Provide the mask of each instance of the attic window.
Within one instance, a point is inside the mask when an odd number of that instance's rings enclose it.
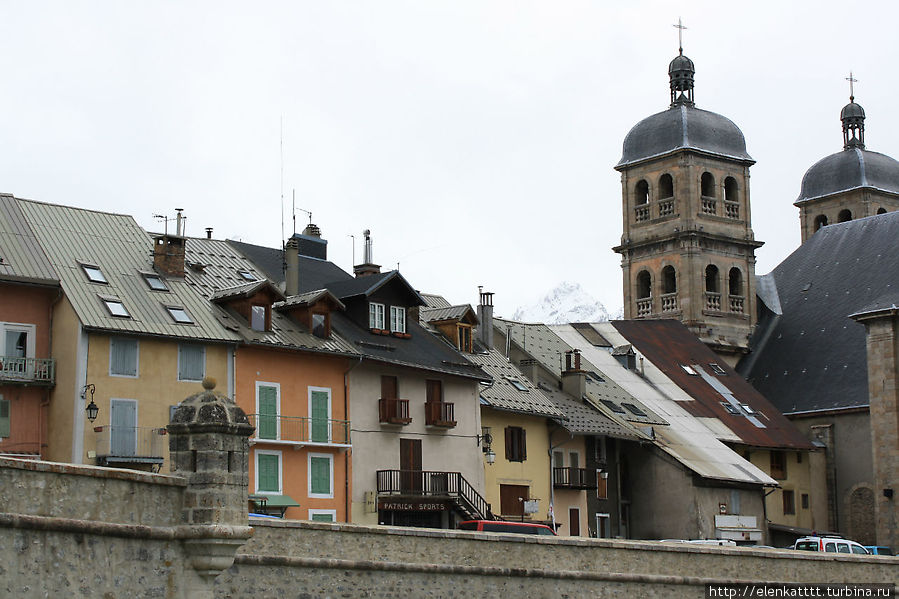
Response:
[[[194,324],[194,321],[184,308],[180,307],[166,307],[166,309],[172,318],[176,323],[183,324]]]
[[[750,415],[754,415],[757,414],[757,411],[747,404],[742,404],[741,402],[740,406],[746,413]]]
[[[681,365],[681,368],[688,374],[694,376],[698,376],[698,373],[691,367],[687,365]]]
[[[126,318],[131,318],[130,314],[121,301],[117,299],[107,298],[101,298],[101,299],[109,312],[112,316]]]
[[[731,414],[735,415],[739,415],[740,413],[739,409],[727,402],[720,402],[723,407]]]
[[[406,332],[406,313],[405,308],[397,306],[390,306],[390,328],[391,332],[404,333]]]
[[[81,264],[83,270],[90,281],[95,283],[108,284],[108,282],[99,267],[91,265],[85,264]]]
[[[620,406],[614,402],[610,400],[600,400],[604,405],[611,410],[616,413],[622,414],[626,414],[625,410]]]
[[[151,290],[158,291],[168,291],[168,289],[161,277],[159,275],[147,273],[142,273],[146,283]]]
[[[472,344],[472,329],[470,325],[457,324],[458,344],[458,350],[471,353],[473,351]]]
[[[369,328],[376,329],[384,329],[385,315],[385,308],[384,304],[369,302]]]
[[[506,377],[506,379],[513,387],[519,391],[524,392],[529,392],[529,389],[522,383],[518,380],[514,379],[515,378]]]
[[[647,413],[634,404],[632,403],[623,402],[621,405],[625,407],[629,411],[635,415],[643,417],[648,417]]]
[[[267,320],[267,310],[266,306],[260,305],[251,305],[250,322],[250,326],[253,330],[263,332],[267,330],[266,322]]]
[[[244,270],[240,270],[239,272],[238,270],[238,275],[242,278],[247,281],[256,281],[257,277],[252,273],[248,271]]]
[[[727,372],[717,363],[709,363],[708,365],[714,373],[720,376],[726,376]]]
[[[317,313],[313,313],[311,316],[311,331],[314,336],[325,339],[329,337],[330,331],[329,315]]]
[[[598,374],[594,372],[590,371],[587,371],[586,375],[590,378],[599,383],[604,383],[606,382],[604,378]]]

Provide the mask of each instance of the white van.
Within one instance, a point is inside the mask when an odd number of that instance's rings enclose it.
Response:
[[[829,537],[809,536],[797,539],[793,546],[794,550],[815,551],[837,553],[868,554],[869,552],[860,544],[847,539],[836,537]]]

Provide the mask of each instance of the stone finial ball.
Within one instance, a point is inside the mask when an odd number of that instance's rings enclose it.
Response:
[[[203,378],[202,383],[203,388],[210,391],[216,387],[217,382],[215,378],[207,376]]]

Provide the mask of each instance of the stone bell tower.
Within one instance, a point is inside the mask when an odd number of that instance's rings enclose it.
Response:
[[[669,65],[670,103],[669,109],[646,118],[631,129],[623,143],[623,156],[615,168],[621,173],[623,224],[621,244],[613,249],[623,257],[624,318],[678,318],[730,364],[735,364],[748,349],[748,340],[756,321],[755,302],[755,249],[763,244],[755,240],[750,221],[749,168],[755,161],[747,154],[744,136],[738,127],[724,116],[696,108],[694,101],[695,64],[681,50]]]

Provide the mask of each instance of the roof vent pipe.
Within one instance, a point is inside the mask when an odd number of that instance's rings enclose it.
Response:
[[[373,263],[372,248],[372,242],[371,237],[370,230],[367,229],[363,231],[364,241],[363,264],[369,264]]]
[[[373,264],[372,253],[372,244],[370,230],[367,229],[363,231],[364,238],[363,259],[363,263],[354,266],[354,273],[357,278],[364,276],[378,274],[380,273],[380,265]]]
[[[176,236],[184,236],[184,222],[185,218],[182,214],[184,208],[176,208]]]
[[[493,349],[494,338],[493,321],[493,293],[483,291],[483,287],[479,285],[479,303],[477,309],[477,313],[479,324],[477,333],[479,341],[489,349]]]
[[[211,227],[206,227],[205,230],[207,239],[212,239],[213,228]]]

